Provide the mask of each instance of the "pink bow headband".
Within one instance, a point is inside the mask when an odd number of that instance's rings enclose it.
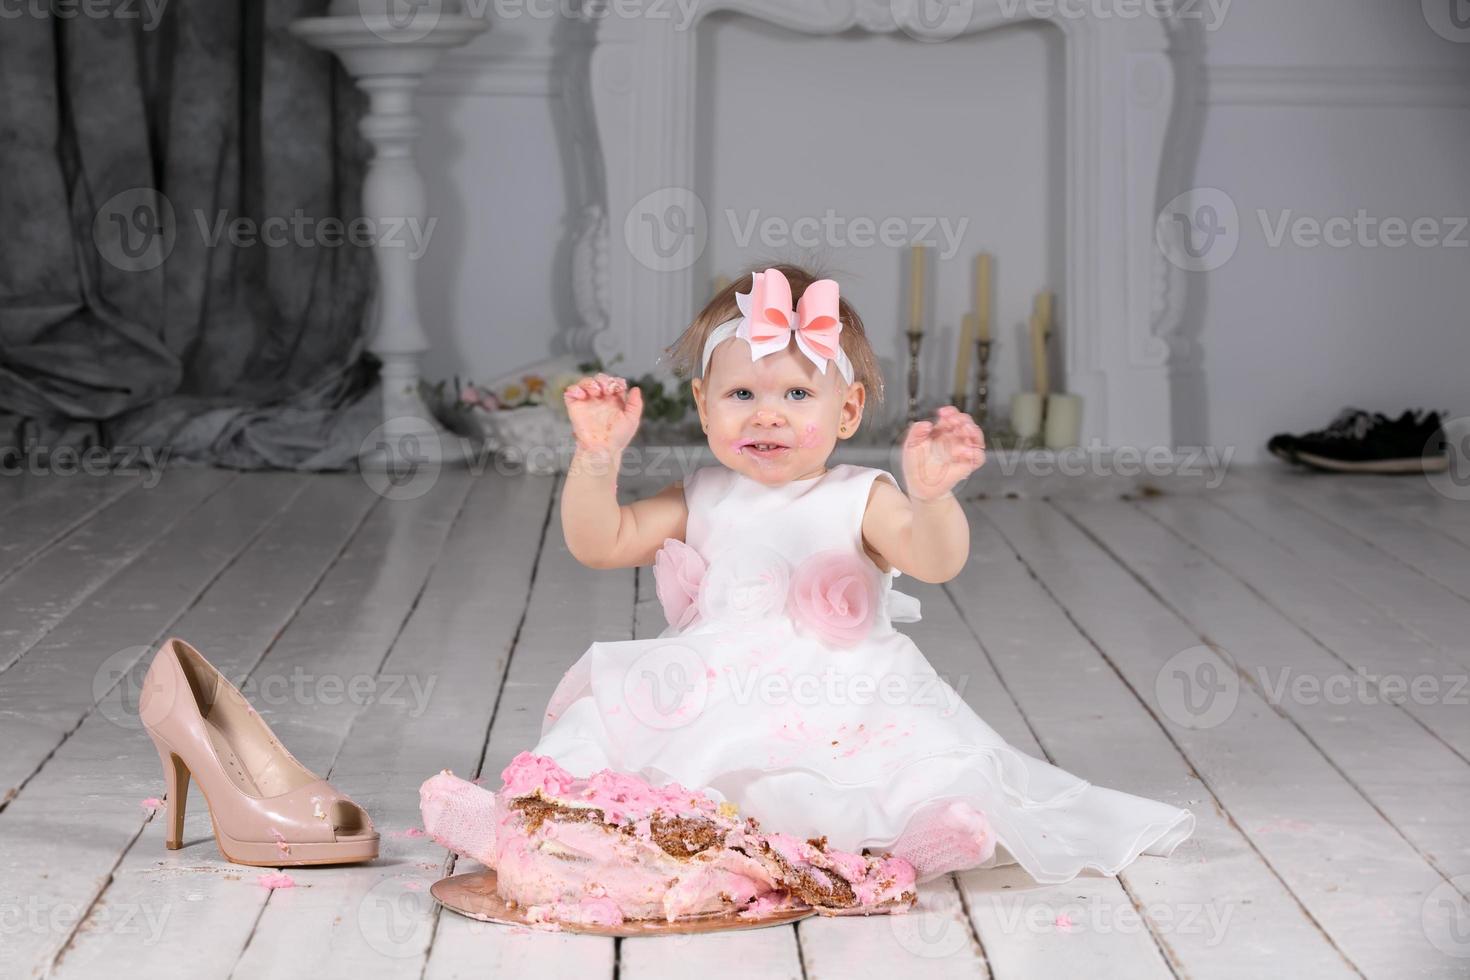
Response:
[[[778,269],[770,268],[763,273],[754,273],[751,292],[734,294],[742,317],[724,322],[712,330],[703,348],[701,374],[707,376],[712,353],[719,344],[733,336],[747,341],[750,346],[752,361],[786,349],[793,335],[800,350],[825,374],[827,362],[832,361],[849,385],[853,382],[855,368],[839,344],[841,329],[838,284],[832,279],[817,280],[808,286],[793,310],[790,283]]]

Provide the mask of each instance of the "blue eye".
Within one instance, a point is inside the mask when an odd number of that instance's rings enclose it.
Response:
[[[740,388],[731,390],[729,396],[734,397],[738,400],[750,400],[753,396],[749,389]],[[798,394],[802,396],[794,400],[806,400],[811,396],[811,392],[803,388],[793,388],[788,391],[788,394]]]

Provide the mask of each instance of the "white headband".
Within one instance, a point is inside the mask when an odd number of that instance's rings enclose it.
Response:
[[[851,385],[855,374],[853,365],[840,345],[841,324],[837,283],[829,279],[818,280],[808,286],[793,311],[791,307],[789,283],[779,270],[772,268],[753,275],[751,292],[734,294],[742,316],[724,322],[711,331],[702,351],[701,376],[707,376],[712,353],[719,344],[733,336],[748,341],[753,361],[769,354],[785,350],[794,336],[799,349],[825,374],[828,361],[835,363],[842,377]]]

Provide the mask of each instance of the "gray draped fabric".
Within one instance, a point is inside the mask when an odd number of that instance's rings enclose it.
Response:
[[[361,215],[361,186],[370,148],[356,130],[363,99],[331,54],[308,48],[286,30],[291,19],[324,13],[328,0],[114,0],[106,16],[87,16],[100,5],[88,1],[61,17],[35,12],[46,4],[15,5],[0,27],[0,446],[40,452],[59,446],[154,447],[170,457],[244,468],[326,469],[348,466],[377,420],[376,360],[365,352],[366,315],[375,278],[370,247],[335,242],[326,231]],[[227,227],[239,218],[261,231],[261,240],[232,242]]]

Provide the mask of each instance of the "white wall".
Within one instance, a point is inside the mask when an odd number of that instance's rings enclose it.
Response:
[[[1470,415],[1470,247],[1336,247],[1269,243],[1258,212],[1274,225],[1288,208],[1294,217],[1453,218],[1470,215],[1470,46],[1437,36],[1413,0],[1233,0],[1205,39],[1208,73],[1194,186],[1223,189],[1240,213],[1233,256],[1215,271],[1190,274],[1191,300],[1184,330],[1201,345],[1205,390],[1176,433],[1180,443],[1235,446],[1238,460],[1256,459],[1271,432],[1319,427],[1344,403],[1387,412],[1418,404]],[[883,247],[736,247],[724,209],[793,219],[833,208],[843,215],[946,215],[970,220],[958,253],[940,270],[926,370],[936,386],[949,388],[947,335],[968,305],[971,257],[978,248],[997,252],[998,331],[997,382],[1003,399],[1027,373],[1016,330],[1034,289],[1055,278],[1057,248],[1044,237],[1055,217],[1054,129],[1036,117],[1056,96],[1057,46],[1037,27],[929,45],[894,37],[797,38],[753,23],[720,19],[701,43],[715,45],[701,97],[725,120],[741,105],[767,105],[781,145],[799,136],[806,111],[830,120],[817,152],[758,153],[730,129],[707,133],[703,146],[702,187],[713,225],[702,271],[711,276],[762,256],[813,258],[836,270],[869,322],[881,354],[901,364],[902,256]],[[560,85],[550,72],[552,20],[503,4],[502,15],[472,49],[456,54],[426,86],[421,157],[437,227],[421,268],[425,322],[434,346],[425,366],[431,379],[457,372],[485,378],[546,356],[557,324],[571,322],[565,237],[569,181],[552,117]],[[895,371],[888,394],[900,402],[903,378]],[[802,83],[808,69],[822,81]]]

